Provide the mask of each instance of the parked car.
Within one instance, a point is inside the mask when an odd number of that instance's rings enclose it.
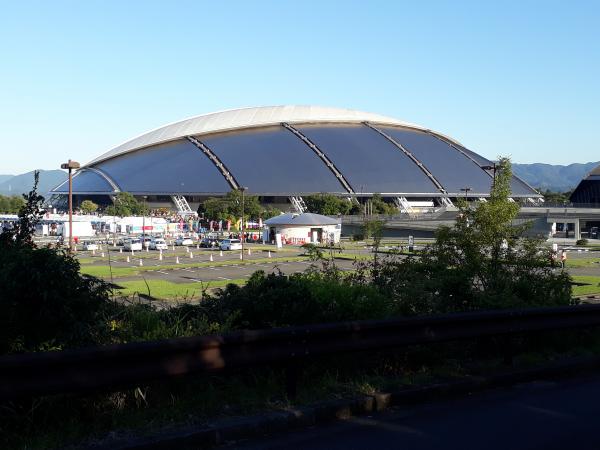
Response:
[[[83,244],[83,249],[87,251],[98,250],[98,246],[95,242],[91,241],[84,241]]]
[[[193,240],[187,237],[181,236],[175,240],[175,245],[180,246],[186,246],[193,245]]]
[[[116,241],[116,245],[118,246],[122,246],[124,245],[124,241],[128,238],[125,236],[120,236]]]
[[[131,238],[124,241],[124,249],[128,251],[141,251],[142,249],[142,243],[141,239],[135,238]]]
[[[219,242],[217,238],[211,237],[207,237],[202,239],[200,243],[200,247],[209,248],[214,248],[219,246]]]
[[[166,242],[163,238],[156,238],[151,240],[149,248],[153,250],[167,250],[168,246]]]
[[[220,249],[223,250],[241,250],[242,248],[242,244],[240,240],[238,239],[224,239],[220,244]]]
[[[153,239],[152,237],[146,236],[147,237],[143,238],[144,244],[144,248],[149,248]]]

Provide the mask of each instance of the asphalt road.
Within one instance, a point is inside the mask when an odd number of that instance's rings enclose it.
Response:
[[[476,394],[467,397],[403,409],[399,409],[368,417],[362,417],[270,438],[226,445],[224,449],[255,450],[281,449],[292,450],[410,449],[514,450],[600,449],[600,375],[560,382],[534,382],[500,390]]]
[[[303,272],[308,268],[311,263],[310,261],[298,261],[296,262],[250,263],[245,265],[224,265],[211,267],[189,268],[177,268],[175,265],[172,269],[156,270],[147,270],[143,272],[145,279],[161,279],[176,283],[188,283],[194,281],[234,280],[235,279],[247,278],[256,271],[262,270],[268,273],[276,271],[280,271],[288,275],[299,272]],[[343,271],[349,270],[353,270],[352,261],[336,261],[336,265]],[[140,279],[140,276],[118,278],[115,282],[131,280]]]

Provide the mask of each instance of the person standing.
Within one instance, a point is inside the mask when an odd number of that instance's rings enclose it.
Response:
[[[567,255],[566,251],[564,250],[562,250],[561,257],[561,265],[563,269],[564,269],[566,265]]]

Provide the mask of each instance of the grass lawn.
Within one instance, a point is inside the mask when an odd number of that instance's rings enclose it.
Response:
[[[567,268],[594,267],[600,267],[600,258],[571,258],[570,260],[567,255]]]
[[[129,281],[118,283],[119,289],[115,290],[117,294],[128,296],[139,294],[149,295],[157,299],[174,300],[189,300],[193,298],[198,298],[203,289],[212,289],[225,287],[228,284],[244,284],[247,279],[235,279],[233,280],[221,280],[202,283],[197,282],[189,283],[174,283],[164,280],[143,280]]]
[[[356,260],[363,261],[368,261],[373,260],[373,255],[371,254],[355,254],[343,252],[341,253],[334,253],[334,259],[346,260],[350,260],[352,261]],[[324,254],[324,256],[328,257],[328,254]]]
[[[199,268],[212,266],[235,265],[247,265],[269,263],[303,261],[308,258],[305,256],[282,256],[273,258],[258,258],[250,260],[222,260],[222,261],[190,263],[153,265],[130,267],[112,267],[112,274],[113,278],[132,276],[136,276],[142,272],[150,270],[167,270],[177,268]],[[111,278],[110,269],[108,265],[82,265],[80,271],[81,273],[104,278]],[[133,258],[132,265],[139,263],[139,258]],[[182,256],[179,261],[186,260]]]
[[[585,295],[596,294],[600,293],[600,276],[572,276],[574,282],[578,283],[582,283],[582,285],[573,285],[572,292],[573,296],[580,296]]]
[[[80,267],[80,273],[97,277],[101,278],[110,279],[111,275],[111,271],[109,265],[85,265]],[[132,267],[112,267],[112,274],[113,278],[132,276],[139,275],[139,269]]]

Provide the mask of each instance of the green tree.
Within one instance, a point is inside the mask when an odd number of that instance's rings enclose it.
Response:
[[[84,213],[86,214],[90,214],[98,210],[98,205],[92,201],[90,200],[85,200],[81,203],[80,208],[80,210]]]
[[[544,197],[544,201],[548,203],[555,204],[567,203],[570,202],[570,197],[574,190],[570,190],[565,192],[554,192],[547,189],[544,193],[542,190],[538,189],[539,193],[540,191]]]
[[[425,249],[419,257],[389,261],[380,265],[376,273],[375,282],[383,292],[396,300],[400,312],[405,314],[436,313],[482,309],[570,304],[571,300],[570,276],[565,272],[554,273],[548,266],[547,253],[540,250],[541,242],[524,236],[525,226],[513,226],[512,222],[519,212],[518,204],[510,200],[511,165],[509,159],[503,158],[499,160],[498,169],[488,202],[472,206],[463,201],[459,202],[460,213],[454,227],[442,227],[437,231],[435,243]]]
[[[203,202],[202,207],[205,214],[208,219],[217,220],[240,219],[242,215],[242,193],[238,190],[231,190],[225,197],[219,198],[211,197]],[[244,216],[248,219],[257,219],[263,215],[264,209],[261,205],[257,196],[244,194],[243,205]]]
[[[123,217],[127,216],[148,214],[148,210],[147,206],[137,200],[131,193],[125,192],[119,192],[114,199],[113,205],[108,206],[105,211],[107,215]]]
[[[395,205],[385,202],[380,194],[376,193],[372,197],[370,201],[372,206],[372,210],[373,214],[391,215],[398,214],[398,209]]]
[[[24,199],[20,196],[6,196],[0,195],[0,212],[3,213],[13,214],[17,213],[24,204],[25,203]]]
[[[108,286],[98,279],[80,274],[78,260],[61,248],[37,247],[33,240],[33,231],[41,218],[43,197],[37,194],[39,175],[36,171],[33,190],[24,196],[26,202],[19,212],[19,221],[13,229],[0,234],[0,285],[2,289],[0,295],[0,354],[28,351],[48,350],[82,346],[100,342],[108,332],[108,325],[101,319],[108,295]]]
[[[229,209],[228,204],[221,198],[212,197],[205,200],[202,205],[202,209],[207,219],[214,220],[227,220],[229,217]]]
[[[277,208],[274,207],[269,205],[264,208],[263,209],[261,213],[260,217],[265,220],[279,215],[283,212]]]
[[[352,203],[347,200],[348,199],[338,197],[334,195],[326,193],[321,193],[303,197],[309,211],[313,213],[328,215],[339,215],[337,214],[345,215],[349,214],[352,208]]]

